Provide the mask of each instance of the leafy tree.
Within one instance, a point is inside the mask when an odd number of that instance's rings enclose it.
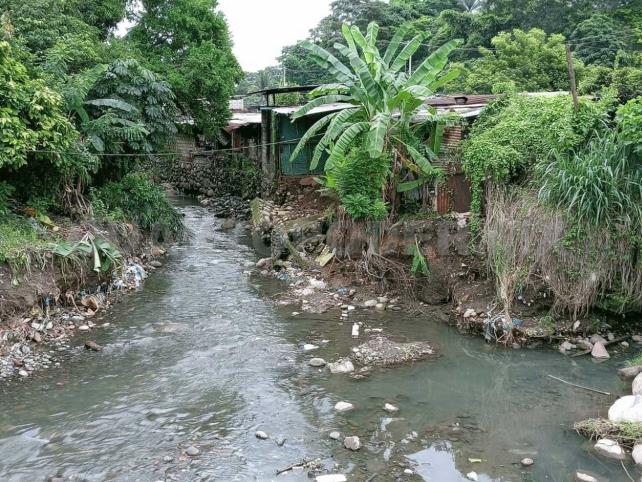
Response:
[[[331,82],[332,78],[327,71],[321,69],[315,61],[310,57],[309,52],[305,47],[308,41],[302,41],[293,45],[284,47],[282,51],[282,55],[278,58],[282,67],[286,69],[286,74],[288,82],[298,85],[314,85]]]
[[[229,118],[228,101],[233,94],[235,85],[242,77],[242,72],[231,50],[231,42],[226,21],[215,9],[217,4],[215,0],[143,0],[144,13],[138,20],[138,24],[130,31],[129,38],[144,55],[149,69],[160,74],[169,81],[176,96],[179,108],[194,118],[198,127],[211,133],[216,132]]]
[[[16,188],[16,195],[24,200],[31,199],[35,197],[46,198],[46,203],[51,204],[64,184],[68,187],[76,184],[77,179],[87,183],[90,174],[96,167],[96,159],[88,154],[78,143],[79,135],[63,111],[63,98],[57,93],[48,88],[42,80],[34,79],[28,75],[26,67],[16,59],[11,48],[7,42],[0,42],[0,107],[0,173],[2,177]]]
[[[547,91],[568,90],[568,81],[564,37],[558,34],[547,36],[543,30],[533,29],[527,32],[515,29],[511,33],[503,32],[492,39],[493,50],[481,48],[482,58],[473,62],[467,82],[468,89],[477,92],[499,92],[507,90],[530,91]],[[582,61],[575,61],[575,67],[578,78],[582,76],[583,66]]]
[[[337,49],[349,63],[349,68],[328,51],[312,43],[306,44],[312,57],[336,78],[336,83],[323,85],[310,94],[312,100],[293,115],[293,120],[306,115],[316,107],[335,102],[349,103],[355,107],[326,115],[314,124],[306,133],[292,154],[291,159],[295,159],[307,143],[325,128],[325,132],[315,149],[310,168],[315,168],[325,151],[329,149],[329,157],[324,168],[331,173],[339,161],[345,158],[352,147],[363,142],[367,153],[373,160],[389,155],[392,162],[391,171],[398,175],[403,167],[412,173],[412,179],[395,187],[401,191],[416,188],[439,173],[431,164],[439,152],[443,127],[441,119],[434,115],[430,143],[424,144],[418,130],[412,126],[411,120],[426,98],[458,75],[457,71],[443,72],[448,62],[448,56],[458,45],[458,41],[451,41],[439,48],[408,76],[402,71],[408,59],[425,39],[421,34],[404,43],[409,27],[400,27],[383,55],[377,47],[378,24],[371,23],[365,37],[358,27],[344,24],[342,32],[348,45],[337,45]],[[384,201],[395,201],[394,190],[389,190]]]
[[[622,38],[620,34],[622,27],[615,22],[611,17],[603,14],[596,14],[583,21],[576,27],[571,36],[577,56],[587,64],[596,64],[608,66],[612,66],[619,50],[625,48],[627,44]]]

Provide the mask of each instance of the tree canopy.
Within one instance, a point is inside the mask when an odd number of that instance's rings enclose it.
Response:
[[[140,51],[140,58],[149,69],[162,75],[170,84],[176,96],[177,104],[184,114],[192,116],[198,126],[211,133],[215,132],[229,119],[228,100],[234,92],[235,84],[242,79],[242,71],[231,50],[232,46],[226,22],[223,16],[216,11],[217,2],[213,0],[143,0],[144,10],[128,37],[134,48]]]

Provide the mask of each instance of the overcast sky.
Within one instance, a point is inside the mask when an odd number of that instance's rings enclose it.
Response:
[[[307,37],[309,30],[316,26],[321,19],[329,14],[331,0],[219,0],[219,8],[225,15],[228,21],[234,42],[234,51],[244,71],[255,71],[277,63],[276,58],[281,55],[281,50],[284,46],[292,44]]]

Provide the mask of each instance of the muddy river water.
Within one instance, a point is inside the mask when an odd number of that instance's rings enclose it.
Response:
[[[330,473],[344,473],[350,481],[424,480],[438,482],[464,481],[473,470],[481,481],[571,481],[578,468],[612,482],[629,480],[620,464],[592,454],[589,444],[571,430],[574,421],[603,414],[613,398],[572,388],[546,377],[550,374],[617,394],[627,389],[615,376],[618,358],[597,365],[588,357],[570,359],[548,349],[506,349],[487,345],[481,339],[463,336],[442,322],[426,317],[358,310],[353,317],[396,337],[436,342],[442,355],[438,359],[392,369],[377,370],[361,381],[309,367],[301,345],[330,340],[313,354],[330,361],[348,353],[357,342],[350,337],[351,323],[340,324],[338,314],[292,316],[293,308],[276,305],[271,296],[284,287],[276,282],[247,275],[247,266],[258,258],[242,227],[228,233],[215,229],[218,221],[204,209],[188,204],[182,208],[193,237],[185,244],[174,248],[164,267],[153,273],[141,291],[126,297],[100,321],[112,323],[85,336],[106,347],[100,354],[83,350],[83,337],[73,340],[77,348],[61,367],[0,387],[0,481],[44,481],[53,476],[80,481],[310,481],[307,469],[276,476],[277,471],[303,460],[317,459]],[[364,447],[352,453],[327,435],[333,430],[360,437]],[[336,401],[353,402],[355,409],[346,413],[334,412]],[[393,416],[381,409],[386,401],[401,407]],[[182,454],[186,447],[195,446],[202,452],[192,459]],[[518,464],[523,457],[533,457],[535,465],[526,469]],[[264,430],[271,439],[258,440],[255,431]]]

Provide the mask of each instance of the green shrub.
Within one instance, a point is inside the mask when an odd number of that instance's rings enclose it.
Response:
[[[631,100],[624,105],[619,106],[616,115],[616,122],[620,135],[621,140],[632,147],[633,151],[642,156],[642,96],[638,98]]]
[[[184,227],[181,216],[167,199],[164,189],[153,182],[145,173],[130,173],[121,180],[109,183],[100,188],[93,189],[91,193],[92,203],[99,208],[97,214],[114,219],[127,219],[138,225],[144,230],[154,233],[164,239],[178,238],[182,236]]]
[[[12,269],[16,270],[20,268],[28,268],[31,263],[31,258],[32,254],[45,249],[47,242],[46,238],[40,235],[36,228],[25,218],[9,215],[0,218],[0,264],[8,264]]]
[[[582,100],[579,112],[575,113],[570,97],[563,95],[548,97],[515,95],[502,98],[487,108],[473,127],[468,140],[463,143],[463,167],[472,184],[473,194],[473,212],[480,213],[483,194],[483,182],[490,181],[500,183],[515,182],[529,178],[532,169],[538,161],[551,158],[555,152],[565,153],[586,143],[594,132],[604,127],[607,115],[604,105],[607,101],[600,103]]]
[[[383,199],[382,186],[386,185],[390,172],[391,160],[389,156],[381,156],[377,158],[371,158],[366,150],[362,148],[354,148],[345,156],[339,159],[331,171],[331,177],[341,202],[350,216],[354,219],[371,219],[380,220],[388,216],[388,208]]]

